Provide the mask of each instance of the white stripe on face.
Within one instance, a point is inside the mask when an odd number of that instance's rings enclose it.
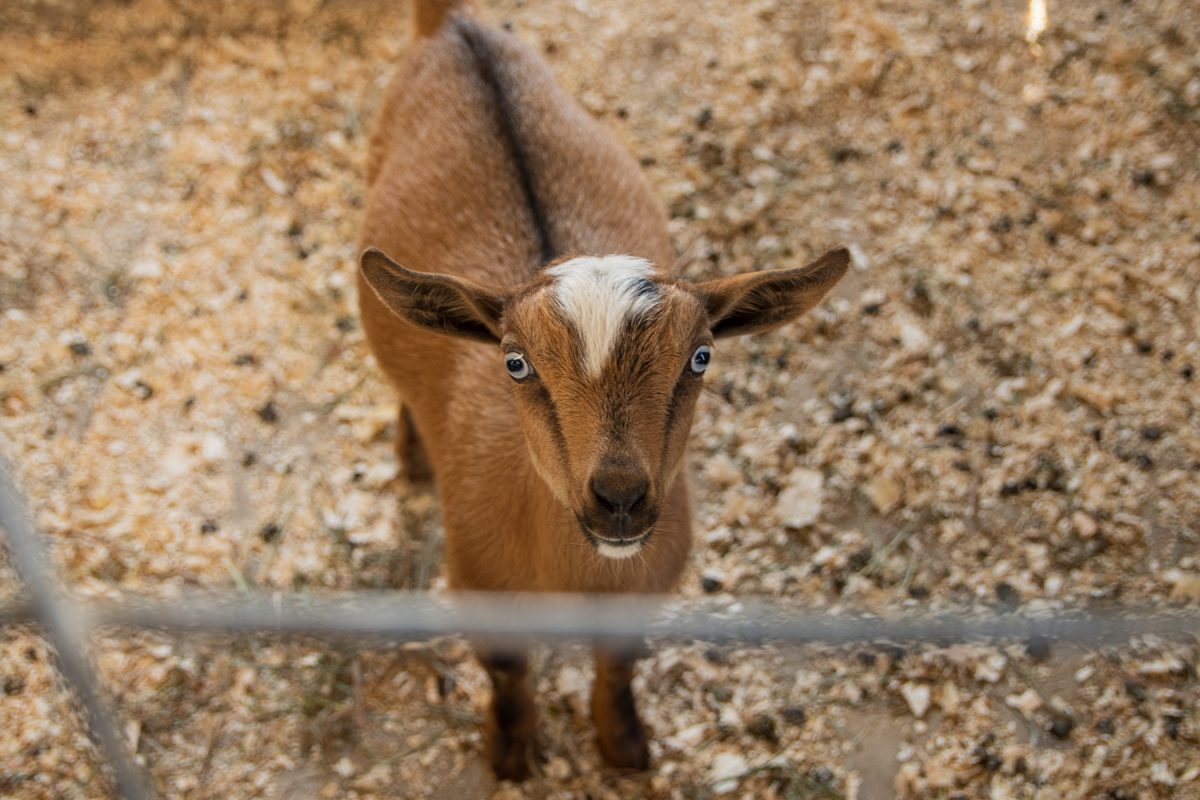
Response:
[[[608,356],[614,348],[626,319],[644,314],[653,309],[659,302],[657,292],[646,292],[646,282],[653,274],[653,267],[646,260],[626,255],[611,255],[602,257],[577,257],[549,269],[547,273],[557,279],[553,289],[557,303],[574,325],[583,343],[585,371],[593,377],[599,376]]]

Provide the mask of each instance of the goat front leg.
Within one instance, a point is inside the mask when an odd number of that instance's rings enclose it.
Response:
[[[538,755],[536,736],[537,729],[536,710],[528,679],[528,656],[526,652],[507,652],[478,650],[478,655],[492,682],[493,696],[486,729],[488,753],[491,765],[498,778],[519,781],[526,779],[532,774]]]
[[[595,652],[595,678],[591,701],[593,721],[596,727],[599,750],[605,761],[613,767],[643,770],[649,768],[650,758],[646,731],[638,715],[631,686],[636,660],[642,654],[628,650],[615,652],[597,648]]]

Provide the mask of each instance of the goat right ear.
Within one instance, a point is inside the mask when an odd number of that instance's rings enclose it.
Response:
[[[761,332],[778,327],[813,308],[841,278],[847,269],[850,259],[848,250],[840,248],[828,252],[813,262],[803,267],[773,271],[760,271],[712,280],[695,286],[707,307],[711,330],[715,338]]]
[[[382,302],[403,321],[437,332],[485,342],[499,344],[501,337],[500,321],[506,298],[468,281],[448,275],[417,272],[404,268],[377,249],[369,248],[361,256],[361,268],[366,281]]]

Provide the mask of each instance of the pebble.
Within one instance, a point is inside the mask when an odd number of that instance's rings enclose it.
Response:
[[[1050,724],[1047,729],[1055,738],[1062,740],[1067,739],[1070,735],[1074,727],[1074,720],[1066,714],[1056,713],[1051,716]]]
[[[995,591],[998,602],[1003,608],[1011,610],[1015,609],[1021,604],[1021,598],[1019,592],[1010,584],[1006,582],[1002,582],[996,585]]]
[[[930,337],[916,320],[906,315],[899,315],[896,324],[896,333],[900,341],[901,346],[905,352],[915,355],[925,354],[930,349]]]
[[[807,714],[804,708],[799,706],[786,706],[780,712],[781,719],[789,725],[796,727],[803,726],[807,720]]]
[[[871,478],[865,486],[864,492],[871,503],[878,513],[885,514],[897,507],[901,498],[901,489],[898,483],[891,477],[885,474],[878,474]]]
[[[942,685],[941,692],[938,703],[941,708],[946,714],[951,715],[958,713],[962,702],[962,694],[953,682],[947,682]]]
[[[268,424],[272,424],[278,421],[279,417],[277,409],[273,400],[267,402],[255,411],[261,421]]]
[[[149,257],[144,257],[134,261],[130,269],[129,274],[133,277],[138,278],[149,279],[160,278],[163,274],[163,267],[161,262],[157,259]]]
[[[701,587],[704,592],[710,594],[721,591],[725,584],[725,574],[709,569],[704,572],[701,577]]]
[[[901,686],[900,693],[914,716],[919,719],[923,718],[932,703],[930,686],[922,684],[906,683]]]
[[[796,469],[789,477],[788,483],[777,499],[777,506],[781,524],[791,528],[800,529],[810,526],[819,519],[822,509],[824,480],[820,472],[809,469]]]
[[[1129,696],[1139,703],[1144,702],[1148,699],[1148,693],[1144,685],[1131,679],[1124,680],[1124,689]]]
[[[1032,718],[1032,716],[1042,705],[1042,698],[1036,690],[1030,688],[1018,694],[1014,694],[1008,695],[1005,699],[1006,705],[1019,711],[1027,718]]]
[[[224,438],[214,433],[205,434],[201,442],[200,453],[201,458],[205,463],[212,464],[222,461],[226,458],[228,451]]]
[[[718,489],[734,485],[740,484],[745,480],[742,472],[728,455],[722,452],[707,460],[705,467],[705,475]]]
[[[712,759],[709,775],[713,792],[717,794],[725,794],[735,791],[738,785],[738,779],[748,770],[748,762],[741,754],[730,752],[721,752]]]
[[[552,780],[560,782],[566,781],[573,773],[571,765],[567,759],[555,756],[547,762],[544,769],[546,776]]]
[[[747,733],[757,738],[772,744],[776,744],[779,740],[775,721],[769,714],[761,713],[754,716],[746,726]]]
[[[1041,662],[1047,660],[1050,656],[1052,652],[1051,644],[1050,640],[1043,636],[1037,635],[1028,639],[1025,646],[1027,655],[1035,661]]]
[[[1100,529],[1095,519],[1090,515],[1082,511],[1075,511],[1071,517],[1071,524],[1076,533],[1082,538],[1089,539],[1095,536]]]
[[[1200,573],[1183,571],[1176,569],[1167,571],[1164,575],[1165,580],[1171,587],[1170,596],[1172,600],[1196,604],[1200,604]]]
[[[1157,761],[1151,764],[1150,777],[1152,782],[1160,785],[1172,787],[1176,785],[1177,781],[1171,769],[1167,763],[1163,761]]]

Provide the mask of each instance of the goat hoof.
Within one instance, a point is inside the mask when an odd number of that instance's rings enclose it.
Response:
[[[537,748],[534,742],[518,737],[494,735],[489,742],[489,754],[491,765],[497,779],[521,782],[532,776],[534,764],[538,756]]]
[[[650,755],[646,733],[639,721],[618,735],[598,735],[598,743],[601,754],[605,762],[612,767],[623,769],[644,771],[650,768]]]

